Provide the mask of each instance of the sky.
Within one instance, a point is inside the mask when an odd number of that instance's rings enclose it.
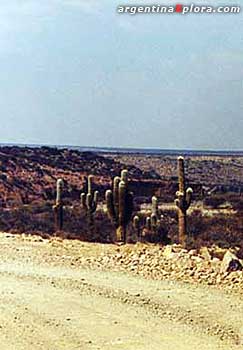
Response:
[[[80,0],[2,0],[0,8],[0,60],[1,66],[0,89],[0,142],[63,145],[181,149],[243,149],[243,0],[239,0],[233,5],[242,5],[241,14],[135,14],[117,14],[117,6],[131,4],[146,4],[154,5],[154,1]],[[208,0],[207,5],[230,4],[216,0]],[[176,4],[172,1],[166,0],[155,4]],[[200,0],[194,4],[206,3]]]

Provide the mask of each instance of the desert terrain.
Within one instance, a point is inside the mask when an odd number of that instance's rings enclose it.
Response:
[[[0,273],[1,284],[0,341],[1,349],[75,349],[188,349],[240,349],[243,345],[243,331],[242,314],[243,310],[242,291],[242,274],[234,275],[234,279],[229,279],[226,287],[219,279],[214,285],[199,277],[187,281],[181,277],[188,266],[188,262],[193,262],[197,258],[203,262],[205,258],[183,252],[177,246],[178,253],[189,261],[174,270],[173,276],[160,266],[174,264],[179,259],[174,257],[163,248],[142,245],[117,247],[113,245],[100,245],[56,238],[49,240],[36,236],[1,234],[0,236],[0,252],[1,256]],[[215,274],[223,280],[227,277],[220,274],[215,266]]]
[[[186,209],[187,221],[186,241],[182,244],[178,232],[178,209],[174,202],[178,184],[177,154],[162,154],[98,153],[62,148],[5,146],[0,148],[0,252],[1,256],[0,271],[1,306],[0,319],[0,344],[2,350],[17,349],[65,350],[80,349],[196,349],[241,349],[243,345],[242,299],[243,281],[243,197],[243,155],[185,155],[185,184],[193,189],[192,199]],[[116,242],[116,222],[109,217],[108,204],[105,193],[114,186],[114,178],[127,168],[128,179],[122,183],[130,188],[133,204],[126,223],[126,242]],[[55,206],[62,210],[61,230],[56,227]],[[92,206],[89,211],[87,200],[82,206],[81,193],[91,194]],[[156,223],[147,225],[153,217],[153,198],[156,198]],[[61,178],[63,190],[58,194],[57,183]],[[94,202],[94,191],[98,191],[98,201]],[[133,223],[136,215],[139,226]]]

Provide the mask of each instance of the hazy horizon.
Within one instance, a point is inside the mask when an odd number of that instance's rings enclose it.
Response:
[[[0,143],[63,145],[82,147],[100,147],[185,150],[243,150],[243,144],[243,25],[242,10],[240,14],[190,14],[186,15],[174,14],[120,15],[116,13],[117,6],[126,3],[107,0],[45,0],[40,3],[32,0],[14,0],[10,3],[4,0],[0,9],[1,26],[0,33],[1,46],[0,55],[2,74],[0,83],[1,131]],[[154,4],[153,1],[135,0],[133,4]],[[217,0],[206,5],[226,4]],[[236,4],[243,6],[243,0],[239,0]],[[167,0],[162,4],[173,4]]]
[[[101,151],[103,150],[107,151],[120,150],[126,152],[126,149],[129,153],[130,151],[136,153],[136,151],[141,152],[151,151],[151,153],[165,153],[167,152],[172,153],[183,152],[196,153],[200,152],[204,153],[227,153],[231,154],[238,153],[243,153],[243,149],[201,149],[177,148],[179,149],[173,148],[162,148],[140,147],[131,147],[101,146],[97,146],[75,145],[66,144],[36,143],[15,143],[8,142],[4,143],[0,143],[0,147],[16,147],[14,146],[21,147],[31,147],[35,148],[42,147],[46,147],[62,149],[62,148],[77,149],[82,152],[88,150],[86,151],[91,151],[96,149]]]

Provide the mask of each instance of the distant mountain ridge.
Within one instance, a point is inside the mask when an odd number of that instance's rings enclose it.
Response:
[[[77,150],[81,152],[107,153],[114,153],[137,154],[160,155],[173,155],[198,156],[204,155],[207,156],[231,156],[229,155],[238,156],[243,156],[243,150],[206,150],[170,149],[145,148],[133,148],[111,147],[100,147],[84,146],[62,145],[33,144],[4,143],[0,143],[0,147],[4,147],[8,146],[11,147],[15,146],[20,147],[27,147],[34,148],[47,147],[61,149]]]

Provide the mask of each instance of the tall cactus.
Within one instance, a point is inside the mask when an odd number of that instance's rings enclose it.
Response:
[[[113,190],[106,190],[106,202],[107,206],[108,214],[111,220],[114,224],[116,228],[116,241],[122,241],[126,244],[126,232],[127,226],[131,220],[133,209],[133,194],[129,191],[128,186],[128,171],[124,169],[121,173],[121,177],[115,177],[113,181]]]
[[[88,186],[87,193],[84,192],[80,194],[81,205],[85,210],[87,214],[88,222],[89,227],[92,233],[95,233],[93,232],[94,228],[94,212],[95,214],[97,207],[99,191],[93,191],[93,177],[94,176],[90,175],[88,177]]]
[[[175,199],[175,203],[178,209],[179,231],[179,242],[183,245],[185,245],[186,241],[187,229],[187,211],[189,207],[190,207],[192,194],[193,192],[191,188],[186,189],[185,180],[185,175],[184,158],[182,157],[178,157],[178,169],[179,187],[179,191],[176,192],[177,199]]]
[[[63,191],[64,183],[62,179],[58,179],[56,183],[56,202],[54,206],[53,205],[54,217],[55,231],[61,231],[63,228],[63,206],[62,195]]]

